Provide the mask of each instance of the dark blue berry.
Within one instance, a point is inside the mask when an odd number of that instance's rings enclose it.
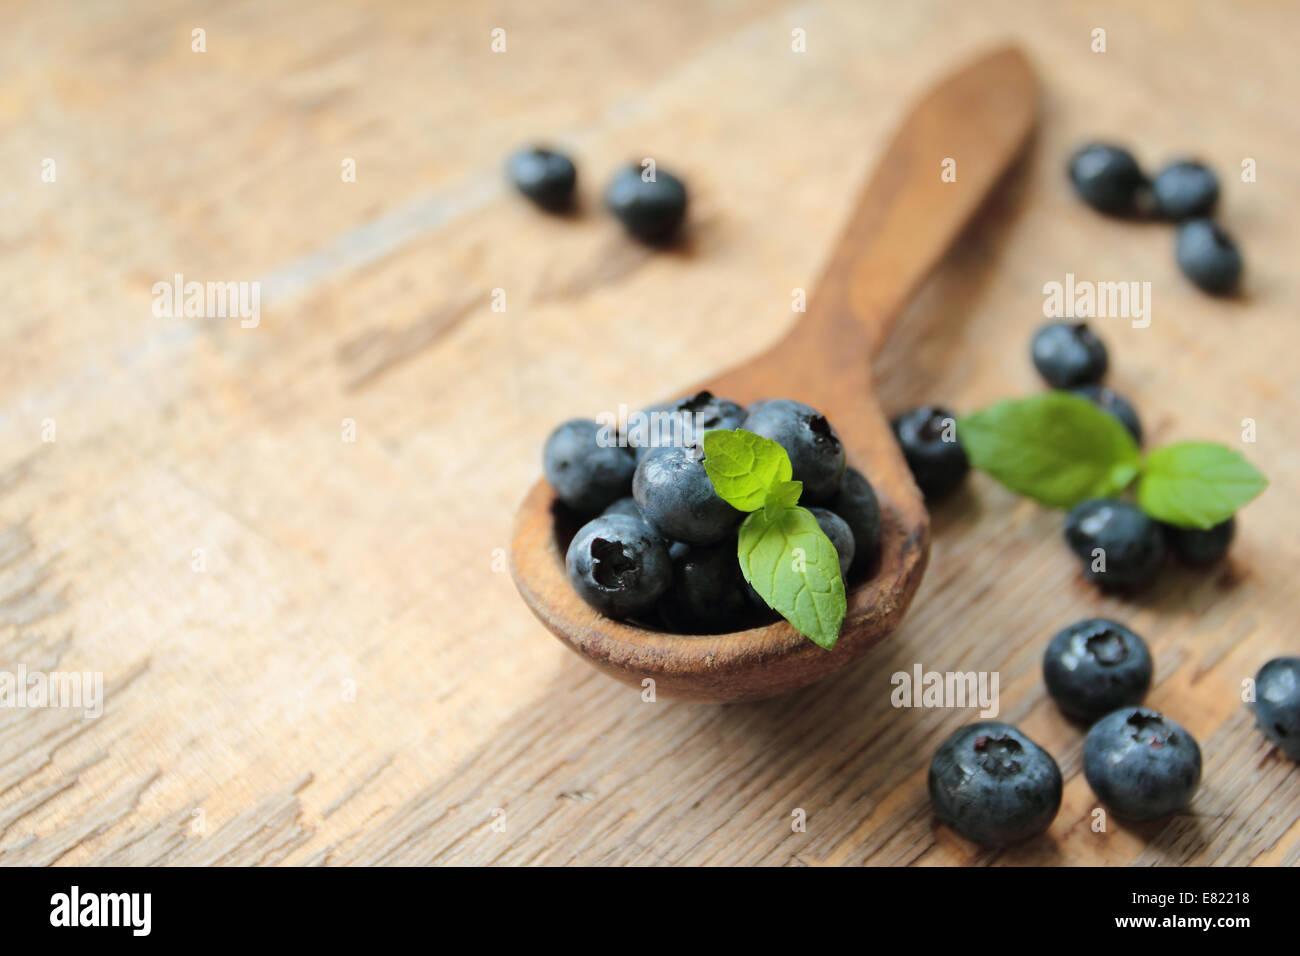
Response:
[[[549,211],[561,211],[571,206],[576,180],[576,170],[571,160],[563,154],[541,147],[528,147],[515,152],[509,159],[507,167],[509,177],[520,192],[540,207]]]
[[[862,571],[874,561],[879,551],[881,528],[881,514],[877,497],[871,485],[862,473],[851,467],[846,467],[838,492],[827,504],[828,509],[843,519],[848,525],[852,533],[855,545],[852,572]]]
[[[544,448],[544,474],[559,498],[565,505],[582,514],[595,514],[629,493],[636,462],[627,449],[619,446],[615,437],[606,434],[595,421],[575,419],[562,424],[550,434]]]
[[[1092,207],[1108,214],[1125,214],[1135,211],[1139,193],[1146,184],[1146,179],[1133,155],[1123,148],[1106,144],[1089,144],[1075,152],[1070,159],[1069,170],[1070,179],[1080,197]]]
[[[675,235],[684,219],[687,205],[687,192],[682,181],[672,174],[657,168],[654,180],[645,181],[643,168],[637,164],[631,164],[617,172],[608,185],[605,195],[606,205],[632,236],[648,243],[665,243]]]
[[[1173,721],[1152,710],[1126,706],[1096,721],[1085,738],[1083,762],[1085,777],[1099,799],[1122,817],[1139,821],[1163,817],[1187,808],[1201,780],[1202,762],[1200,748],[1190,733]]]
[[[1181,528],[1167,524],[1163,526],[1166,542],[1171,550],[1186,563],[1194,565],[1207,565],[1218,561],[1225,555],[1235,534],[1235,518],[1230,517],[1225,521],[1208,529]]]
[[[702,454],[696,448],[669,447],[650,450],[636,468],[632,484],[633,495],[645,518],[664,538],[698,546],[716,544],[729,536],[744,515],[716,495],[704,466]]]
[[[673,561],[673,583],[658,604],[662,620],[672,630],[685,633],[717,633],[741,628],[749,611],[746,584],[740,570],[735,539],[731,538],[718,545],[707,547],[686,547]]]
[[[1031,355],[1035,366],[1046,382],[1053,388],[1070,388],[1099,382],[1107,371],[1108,357],[1105,346],[1086,324],[1081,322],[1051,322],[1040,327],[1034,335],[1031,346]]]
[[[1103,411],[1109,414],[1120,422],[1139,445],[1142,440],[1142,426],[1135,408],[1129,401],[1109,387],[1100,385],[1088,385],[1070,390],[1082,397],[1086,398]]]
[[[1105,619],[1090,619],[1077,622],[1062,630],[1052,638],[1044,655],[1043,668],[1047,689],[1060,708],[1071,716],[1091,723],[1120,707],[1140,704],[1150,686],[1153,668],[1152,658],[1144,641],[1124,625]]]
[[[1144,584],[1153,578],[1163,563],[1167,551],[1159,524],[1135,507],[1125,502],[1107,499],[1092,499],[1075,506],[1067,516],[1064,533],[1067,544],[1083,563],[1085,577],[1105,588],[1127,588]]]
[[[822,503],[837,493],[845,468],[845,452],[838,436],[825,417],[810,406],[789,399],[774,399],[757,402],[750,406],[749,413],[742,427],[746,430],[777,442],[788,454],[793,469],[793,479],[803,483],[802,504]]]
[[[653,447],[687,446],[696,444],[704,431],[715,429],[731,430],[741,427],[748,415],[744,407],[730,400],[714,396],[707,390],[645,409],[637,419],[629,424],[627,438],[639,461]]]
[[[652,609],[671,584],[672,566],[665,544],[645,522],[625,515],[610,515],[595,518],[579,529],[569,546],[566,556],[566,567],[570,580],[578,594],[595,609],[610,617],[627,618],[644,614]]]
[[[940,746],[931,763],[928,778],[929,792],[936,814],[942,822],[967,839],[986,847],[1004,847],[1046,832],[1058,812],[1062,798],[1062,775],[1053,757],[1011,725],[990,721],[961,727]]]
[[[639,520],[645,520],[633,497],[629,495],[617,500],[605,508],[601,514],[605,516],[614,515],[623,515],[635,518]]]
[[[1187,220],[1177,227],[1176,258],[1181,271],[1204,291],[1218,295],[1230,294],[1238,287],[1243,267],[1242,256],[1236,244],[1215,221],[1203,218]]]
[[[850,527],[843,518],[824,508],[813,507],[808,510],[816,519],[820,528],[829,539],[835,548],[839,559],[839,565],[842,578],[847,580],[855,552],[855,541]]]
[[[1285,657],[1274,659],[1265,664],[1256,675],[1254,711],[1259,729],[1291,759],[1300,761],[1300,657]]]
[[[1217,177],[1211,169],[1196,161],[1184,160],[1170,163],[1156,175],[1152,183],[1153,212],[1160,217],[1172,220],[1179,220],[1195,216],[1207,216],[1213,211],[1219,197],[1219,185]]]
[[[919,488],[927,499],[937,499],[949,493],[963,481],[969,470],[969,463],[965,452],[956,439],[953,414],[945,408],[938,406],[921,406],[904,413],[892,420],[892,427],[906,461]]]

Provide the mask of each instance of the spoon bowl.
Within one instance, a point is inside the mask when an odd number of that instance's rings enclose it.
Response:
[[[1036,93],[1032,72],[1020,51],[1009,47],[983,57],[943,80],[919,101],[892,140],[866,186],[801,319],[785,337],[762,354],[683,393],[707,390],[743,404],[770,397],[792,398],[818,409],[839,433],[849,465],[865,473],[881,505],[881,553],[869,577],[851,588],[838,642],[830,652],[815,645],[784,621],[727,634],[687,635],[657,631],[604,617],[581,600],[567,579],[564,552],[576,526],[544,479],[531,488],[517,514],[510,560],[516,585],[532,612],[560,640],[607,674],[670,698],[730,703],[770,697],[805,686],[852,662],[897,629],[922,579],[929,552],[929,515],[873,391],[870,362],[903,305],[939,261],[1022,148],[1034,123]],[[947,159],[955,160],[955,182],[940,177]]]

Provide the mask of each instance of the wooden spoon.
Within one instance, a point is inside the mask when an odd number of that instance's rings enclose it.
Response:
[[[512,549],[512,570],[519,591],[534,614],[558,638],[604,672],[639,687],[652,678],[657,695],[722,703],[770,697],[807,685],[856,659],[897,628],[920,582],[928,557],[929,527],[927,511],[873,393],[869,363],[905,302],[935,267],[1024,144],[1034,122],[1036,93],[1032,70],[1019,50],[1008,48],[985,56],[943,80],[920,100],[893,139],[864,190],[802,319],[783,339],[763,354],[684,393],[705,390],[742,403],[769,397],[795,398],[820,410],[837,429],[850,463],[865,473],[876,490],[882,509],[881,555],[874,574],[852,590],[838,643],[830,652],[815,645],[785,622],[729,634],[689,636],[648,630],[602,616],[579,598],[567,579],[563,556],[577,524],[565,520],[545,479],[535,484],[519,508]],[[955,159],[955,182],[942,181],[942,163]]]

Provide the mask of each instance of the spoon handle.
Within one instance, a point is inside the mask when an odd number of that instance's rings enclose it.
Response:
[[[1019,49],[1008,47],[987,55],[944,78],[915,105],[884,152],[863,191],[809,303],[808,313],[791,333],[791,339],[850,342],[866,334],[871,354],[879,350],[899,311],[951,245],[1016,156],[1033,127],[1036,109],[1036,88],[1031,68]]]

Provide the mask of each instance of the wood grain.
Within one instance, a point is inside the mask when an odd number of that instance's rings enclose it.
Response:
[[[3,350],[0,354],[0,666],[102,671],[105,713],[92,721],[66,710],[0,710],[0,863],[268,863],[1271,864],[1300,863],[1300,772],[1252,731],[1240,685],[1268,657],[1296,651],[1300,406],[1293,280],[1300,181],[1293,7],[1225,4],[814,3],[517,4],[208,5],[162,2],[26,5],[0,40]],[[902,629],[850,668],[787,698],[725,707],[643,700],[590,669],[549,638],[514,592],[504,561],[514,509],[539,472],[538,449],[555,421],[672,394],[778,339],[790,322],[791,289],[814,287],[852,195],[909,98],[952,64],[1007,39],[1026,48],[1044,85],[1043,126],[1025,162],[904,313],[873,371],[885,410],[934,399],[961,409],[1040,388],[1024,352],[1050,280],[1150,280],[1152,324],[1098,320],[1113,357],[1112,383],[1139,405],[1151,443],[1198,437],[1240,445],[1244,418],[1258,423],[1249,453],[1273,484],[1242,516],[1230,562],[1205,574],[1175,567],[1133,602],[1100,596],[1083,582],[1059,538],[1061,517],[1016,499],[979,475],[933,513],[931,566]],[[1046,700],[1037,668],[1044,641],[1065,622],[1097,613],[1124,619],[1151,642],[1158,667],[1150,702],[1199,735],[1207,777],[1189,815],[1151,827],[1091,830],[1093,798],[1079,771],[1081,736]],[[917,665],[999,673],[1002,714],[1056,755],[1067,778],[1063,808],[1047,838],[1009,852],[983,853],[935,824],[925,794],[925,768],[935,743],[973,712],[892,708],[890,675]],[[1067,149],[1093,135],[1127,141],[1148,164],[1192,151],[1223,174],[1222,222],[1242,241],[1249,274],[1241,301],[1208,300],[1178,276],[1168,228],[1115,223],[1078,206],[1061,174]],[[650,154],[694,190],[690,242],[668,255],[633,249],[599,210],[600,180],[620,162]],[[537,216],[500,186],[502,157],[530,138],[555,139],[578,156],[583,211],[569,220]],[[155,318],[150,287],[178,272],[195,281],[263,281],[262,322]],[[490,52],[490,30],[507,29],[507,53]],[[1092,29],[1107,30],[1107,53],[1090,52]],[[190,52],[193,28],[207,30],[207,53]],[[792,29],[807,30],[807,53],[791,52]],[[1238,178],[1245,157],[1257,161],[1258,182]],[[41,182],[42,159],[56,160],[57,182]],[[506,290],[507,311],[491,312],[492,290]],[[357,182],[339,179],[347,157],[357,160]]]

